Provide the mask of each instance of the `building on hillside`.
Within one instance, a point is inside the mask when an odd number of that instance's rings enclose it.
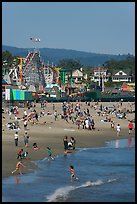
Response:
[[[112,76],[112,82],[132,82],[132,76],[128,73],[126,73],[127,71],[126,72],[121,70],[119,71],[117,71],[115,70]]]
[[[101,80],[103,77],[104,82],[107,82],[109,79],[110,75],[108,71],[108,68],[96,67],[98,68],[94,68],[92,73],[91,80],[93,82],[98,82],[99,86],[101,84]]]
[[[84,77],[83,72],[78,69],[77,69],[73,71],[72,74],[72,79],[73,83],[77,83],[82,82],[82,81]]]

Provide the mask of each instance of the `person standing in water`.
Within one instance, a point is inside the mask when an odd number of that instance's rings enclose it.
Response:
[[[63,138],[64,146],[64,154],[67,155],[68,149],[68,137],[66,135],[64,139]]]
[[[121,135],[120,134],[121,128],[119,123],[116,127],[117,132],[117,136]]]
[[[133,129],[133,124],[131,120],[128,125],[129,131],[129,135]]]
[[[47,148],[48,158],[49,161],[50,159],[54,160],[53,156],[52,158],[51,150],[48,146]]]
[[[71,165],[70,166],[71,178],[71,182],[73,179],[78,180],[78,177],[75,177],[74,167]]]

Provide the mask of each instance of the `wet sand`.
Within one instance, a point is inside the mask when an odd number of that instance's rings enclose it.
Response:
[[[23,139],[24,132],[23,123],[21,120],[19,123],[21,128],[22,129],[18,131],[19,135],[19,146],[15,148],[14,140],[14,136],[15,130],[8,130],[6,125],[9,121],[9,115],[5,113],[1,115],[5,117],[5,119],[2,119],[2,130],[3,128],[2,135],[2,178],[4,178],[12,175],[11,173],[15,168],[17,161],[17,152],[19,148],[23,148],[24,150],[29,152],[28,159],[23,159],[23,162],[26,168],[21,168],[23,173],[31,172],[38,167],[30,161],[40,160],[47,157],[47,151],[46,147],[49,146],[51,149],[53,157],[59,154],[64,154],[64,149],[63,140],[64,136],[68,136],[68,141],[72,135],[76,140],[76,148],[97,147],[105,145],[105,142],[110,140],[127,138],[129,137],[128,130],[128,126],[129,120],[135,119],[135,113],[129,113],[126,115],[126,119],[120,119],[116,118],[114,114],[109,115],[116,125],[119,123],[121,127],[121,132],[118,138],[116,134],[116,129],[112,130],[110,126],[111,122],[101,122],[100,120],[105,118],[107,116],[98,116],[97,111],[99,109],[95,110],[87,105],[83,101],[81,104],[81,110],[89,108],[91,115],[95,122],[95,130],[90,130],[82,129],[82,127],[78,130],[76,124],[68,123],[59,117],[56,122],[53,115],[48,115],[40,117],[38,122],[36,124],[32,125],[28,123],[28,132],[30,136],[29,141],[29,146],[27,147],[24,146],[24,137]],[[129,109],[131,108],[130,104],[132,104],[132,109],[135,110],[135,106],[133,102],[127,103],[129,102],[123,102],[122,109],[125,108]],[[54,113],[53,108],[53,103],[48,103],[45,109],[45,114],[49,111],[53,114]],[[55,103],[55,108],[60,115],[61,113],[61,103]],[[35,151],[31,149],[34,142],[36,142],[41,149]],[[17,117],[22,117],[24,109],[30,112],[27,108],[19,108],[19,116]],[[113,102],[114,103],[104,102],[99,102],[99,106],[101,103],[104,107],[108,104],[112,104],[116,105],[119,103]],[[35,108],[40,116],[40,104],[36,104],[36,108]],[[135,130],[133,130],[130,136],[135,136]],[[47,123],[43,124],[44,120]],[[89,104],[95,104],[95,102]],[[14,118],[13,114],[12,116],[13,120]],[[74,106],[76,103],[74,101]]]

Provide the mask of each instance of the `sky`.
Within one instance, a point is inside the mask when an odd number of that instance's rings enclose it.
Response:
[[[131,54],[135,55],[135,2],[2,2],[2,45],[6,45],[21,48],[32,48],[36,46],[40,48],[52,48],[67,49],[102,54]],[[29,38],[40,38],[41,42],[32,42]]]

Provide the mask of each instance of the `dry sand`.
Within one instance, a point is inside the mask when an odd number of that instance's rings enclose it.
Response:
[[[105,119],[106,116],[98,116],[97,111],[85,104],[85,102],[81,102],[81,108],[83,110],[89,108],[91,114],[94,119],[95,123],[95,130],[83,130],[81,126],[79,131],[75,124],[69,124],[65,121],[59,117],[57,121],[54,120],[54,116],[44,116],[39,118],[39,122],[33,126],[28,123],[28,132],[30,136],[29,141],[29,146],[27,147],[24,146],[24,141],[23,137],[24,131],[23,126],[23,122],[20,121],[21,130],[18,131],[19,135],[19,146],[15,148],[14,139],[14,135],[15,131],[9,130],[6,126],[7,122],[9,122],[9,115],[5,114],[1,114],[6,118],[2,120],[2,130],[3,128],[2,135],[2,178],[6,177],[11,176],[11,171],[13,171],[17,162],[17,152],[19,148],[23,148],[25,150],[29,152],[28,159],[24,159],[23,162],[26,166],[26,168],[22,168],[22,172],[31,172],[38,167],[30,161],[40,160],[47,157],[47,151],[46,147],[48,146],[51,148],[53,156],[60,154],[64,154],[64,149],[63,140],[64,136],[68,135],[68,140],[72,135],[76,140],[76,148],[95,147],[104,146],[106,141],[117,139],[116,130],[113,131],[110,127],[110,122],[100,122],[101,119]],[[129,138],[128,131],[128,124],[129,120],[135,119],[135,113],[128,113],[126,119],[119,119],[114,116],[116,115],[110,115],[111,119],[115,122],[116,126],[119,123],[121,127],[121,132],[119,138]],[[131,102],[123,102],[122,109],[124,108],[131,109],[130,104],[132,104],[132,110],[135,110],[135,103]],[[45,109],[46,114],[49,110],[53,115],[53,107],[52,109],[53,103],[48,103]],[[55,103],[55,108],[57,112],[61,114],[61,103]],[[37,142],[38,146],[40,146],[40,149],[36,151],[32,150],[32,146],[34,142]],[[17,117],[22,117],[24,108],[19,108],[19,116]],[[36,110],[40,116],[40,104],[36,104]],[[98,108],[102,104],[104,106],[111,103],[107,102],[99,102]],[[130,136],[135,136],[135,131],[134,129]],[[114,102],[110,104],[118,105],[118,103]],[[46,124],[42,124],[43,121],[46,121]],[[31,110],[25,108],[28,112]],[[95,102],[90,104],[95,105]],[[74,106],[76,103],[74,101]],[[11,117],[14,118],[14,116]]]

